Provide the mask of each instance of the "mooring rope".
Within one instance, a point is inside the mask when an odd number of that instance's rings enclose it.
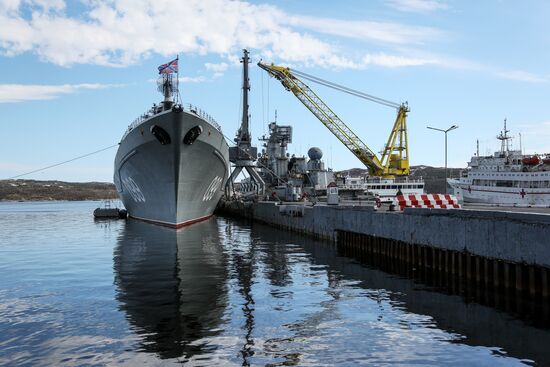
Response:
[[[104,151],[110,149],[119,145],[119,143],[112,145],[93,152],[88,153],[71,159],[65,161],[50,165],[46,167],[41,168],[24,173],[12,177],[6,178],[9,180],[14,179],[34,173],[46,170],[55,167],[84,158]]]

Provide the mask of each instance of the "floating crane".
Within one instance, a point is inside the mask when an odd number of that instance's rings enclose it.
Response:
[[[406,103],[400,104],[354,90],[290,68],[263,63],[259,61],[258,66],[280,81],[285,88],[293,93],[330,131],[368,168],[371,175],[389,178],[409,175],[409,167],[406,119],[409,109]],[[308,80],[337,90],[393,108],[397,108],[397,116],[391,132],[380,158],[319,98],[300,78]]]

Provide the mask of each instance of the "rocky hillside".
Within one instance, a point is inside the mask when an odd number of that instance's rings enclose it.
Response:
[[[33,201],[56,200],[68,200],[72,201],[81,200],[90,200],[113,199],[118,197],[114,184],[98,182],[80,183],[57,181],[16,180],[0,180],[0,201]]]

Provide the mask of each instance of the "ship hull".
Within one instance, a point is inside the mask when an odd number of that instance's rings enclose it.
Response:
[[[115,159],[114,182],[123,204],[131,217],[154,223],[177,228],[203,220],[211,216],[222,194],[229,173],[228,146],[221,132],[202,118],[192,112],[173,109],[158,114],[145,120],[126,134],[121,142]],[[191,129],[199,126],[203,132],[190,144],[184,143],[184,139]],[[158,138],[151,130],[155,127],[161,128],[168,136],[169,142]]]
[[[525,206],[542,206],[546,207],[550,206],[550,189],[518,188],[495,187],[479,186],[461,182],[457,180],[449,179],[448,182],[453,189],[458,200],[465,203],[476,203],[496,205]]]

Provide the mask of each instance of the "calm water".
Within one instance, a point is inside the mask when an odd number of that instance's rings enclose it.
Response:
[[[406,365],[494,365],[550,364],[550,330],[523,322],[506,313],[419,285],[412,280],[388,274],[342,256],[329,244],[282,232],[265,226],[215,218],[178,231],[134,221],[94,221],[91,212],[99,203],[82,202],[78,203],[0,203],[0,365],[166,365],[186,363],[190,365],[297,365],[301,366]]]

